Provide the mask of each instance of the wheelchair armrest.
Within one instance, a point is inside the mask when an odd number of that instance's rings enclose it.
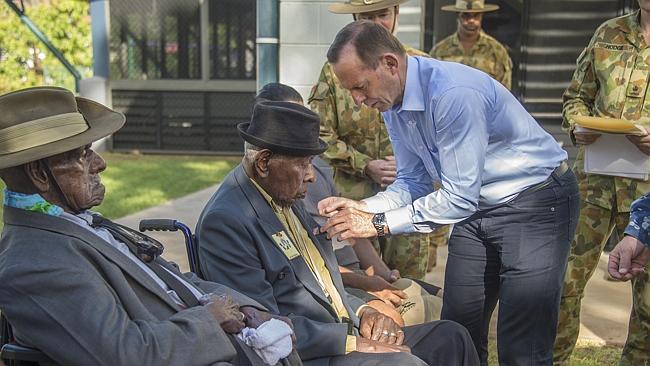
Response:
[[[0,358],[4,360],[23,361],[36,362],[43,365],[48,364],[55,364],[50,358],[40,351],[36,349],[23,346],[19,345],[15,343],[8,343],[3,345],[0,351]]]

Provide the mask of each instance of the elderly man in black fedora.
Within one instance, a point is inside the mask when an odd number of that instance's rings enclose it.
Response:
[[[392,320],[345,292],[331,244],[323,235],[314,236],[315,223],[300,201],[305,197],[308,184],[315,180],[312,164],[313,157],[323,152],[328,147],[319,137],[319,116],[303,106],[292,102],[262,101],[255,105],[251,122],[238,125],[240,135],[245,141],[245,155],[241,164],[230,173],[203,210],[197,228],[201,267],[207,279],[218,280],[257,300],[272,312],[289,317],[292,321],[296,332],[298,353],[306,365],[478,365],[478,358],[467,331],[456,323],[443,321],[401,328]],[[380,357],[369,353],[383,353]]]
[[[262,311],[264,307],[253,300],[219,284],[200,280],[192,274],[181,274],[176,267],[161,258],[162,246],[154,240],[126,227],[116,225],[89,210],[103,201],[104,189],[99,174],[107,168],[104,160],[91,149],[91,143],[120,129],[125,121],[124,115],[92,101],[74,96],[69,90],[53,87],[37,87],[0,95],[0,177],[8,187],[4,193],[4,228],[0,242],[0,308],[12,325],[16,340],[23,345],[38,348],[59,365],[185,365],[257,365],[272,364],[292,351],[289,325]],[[263,328],[278,326],[286,331],[275,331],[270,344],[285,351],[272,354],[254,344],[255,352],[233,336],[245,326],[256,328],[260,334]],[[282,361],[284,365],[301,365],[297,355],[293,351],[291,359]]]

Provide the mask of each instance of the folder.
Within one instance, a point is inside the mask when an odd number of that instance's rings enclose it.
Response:
[[[602,134],[594,143],[585,146],[584,169],[586,173],[616,176],[642,180],[647,180],[650,175],[650,157],[638,149],[626,136],[631,135],[643,136],[648,134],[642,126],[624,120],[600,117],[574,116],[573,119],[577,125],[574,132],[591,132]]]

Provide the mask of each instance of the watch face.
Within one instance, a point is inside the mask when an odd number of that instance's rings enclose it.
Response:
[[[375,225],[383,225],[385,222],[385,214],[383,213],[377,213],[379,214],[375,214],[372,219],[372,223]]]

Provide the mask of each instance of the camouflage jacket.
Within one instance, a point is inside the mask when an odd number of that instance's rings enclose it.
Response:
[[[321,117],[320,136],[330,147],[322,154],[322,158],[334,168],[334,180],[337,189],[343,196],[354,199],[361,199],[376,194],[380,189],[379,185],[375,184],[365,175],[364,170],[370,160],[382,159],[393,154],[387,131],[381,114],[378,110],[364,105],[357,106],[348,90],[344,89],[333,72],[330,64],[326,62],[322,69],[317,83],[312,89],[308,102],[311,109]],[[423,56],[429,57],[426,53],[405,46],[408,55]]]
[[[648,94],[648,85],[650,74],[650,48],[645,42],[639,23],[639,11],[631,14],[606,21],[596,31],[589,44],[578,57],[577,66],[570,84],[563,96],[563,127],[571,133],[574,125],[571,115],[588,115],[619,118],[631,121],[637,121],[641,124],[650,125],[650,123],[638,121],[650,117],[650,98]],[[650,182],[617,177],[584,173],[584,148],[580,147],[574,168],[579,181],[581,196],[586,201],[604,208],[615,208],[619,212],[629,212],[632,201],[650,191]]]
[[[458,62],[480,70],[488,74],[493,78],[503,84],[506,88],[511,89],[512,75],[512,61],[506,48],[494,38],[481,31],[478,40],[469,51],[465,51],[456,33],[455,33],[436,44],[430,53],[432,57],[440,60]]]

